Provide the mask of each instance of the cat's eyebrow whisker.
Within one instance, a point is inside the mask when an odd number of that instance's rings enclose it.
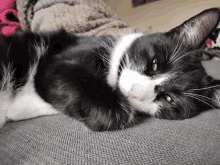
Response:
[[[171,55],[170,60],[168,63],[171,63],[174,57],[176,56],[180,48],[180,49],[183,42],[180,44],[180,46],[179,45],[180,38],[178,38],[178,41],[176,46],[173,52],[173,54]],[[178,48],[179,47],[179,48]]]
[[[202,90],[209,89],[217,87],[220,87],[220,85],[215,85],[217,86],[205,87],[207,88],[194,89],[189,89],[192,90]]]
[[[187,48],[184,48],[181,52],[179,52],[182,47],[182,46],[184,42],[184,40],[182,40],[181,45],[179,46],[179,48],[176,53],[175,56],[173,56],[173,58],[170,60],[170,63],[173,63],[183,56],[181,56],[178,58],[178,56],[177,56],[179,54],[179,55],[182,55],[184,51],[185,52],[187,50]],[[178,59],[177,58],[178,58]]]
[[[193,53],[197,52],[197,50],[194,51],[190,52],[189,52],[183,55],[176,59],[171,62],[175,63],[176,62],[182,58]]]
[[[200,98],[197,97],[189,94],[185,94],[190,97],[198,100],[208,105],[214,109],[216,108],[214,107],[205,101]]]

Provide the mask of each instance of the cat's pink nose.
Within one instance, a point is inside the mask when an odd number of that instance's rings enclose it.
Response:
[[[145,100],[144,99],[145,93],[145,91],[143,86],[138,84],[133,84],[128,94],[128,97],[135,98],[141,101]]]

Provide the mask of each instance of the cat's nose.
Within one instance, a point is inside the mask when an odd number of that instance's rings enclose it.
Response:
[[[137,100],[143,101],[145,93],[142,85],[137,84],[133,84],[128,94],[129,97],[139,99]]]
[[[134,99],[138,99],[140,101],[144,101],[145,99],[150,100],[154,98],[155,98],[154,87],[155,89],[155,83],[150,83],[146,85],[142,85],[137,83],[134,83],[131,87],[130,91],[128,93],[128,97],[132,99],[132,98]]]
[[[142,101],[146,99],[150,99],[154,97],[155,93],[154,95],[154,88],[155,84],[154,83],[150,83],[146,85],[143,85],[136,83],[132,85],[130,91],[128,93],[128,97],[132,98],[137,99],[140,101]]]

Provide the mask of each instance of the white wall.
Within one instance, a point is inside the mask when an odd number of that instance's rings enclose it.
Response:
[[[102,0],[106,2],[108,6],[122,18],[122,20],[128,23],[132,26],[138,27],[141,28],[147,28],[152,25],[154,32],[159,31],[167,31],[172,28],[180,24],[189,18],[193,16],[206,9],[213,7],[220,7],[220,0],[162,0],[134,8],[132,8],[131,4],[131,0]]]

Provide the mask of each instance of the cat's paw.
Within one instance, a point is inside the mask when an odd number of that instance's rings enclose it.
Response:
[[[94,131],[107,131],[120,130],[131,126],[135,124],[136,120],[136,111],[126,103],[122,101],[116,102],[118,101],[114,102],[116,103],[112,102],[108,104],[100,103],[100,104],[89,109],[84,120],[85,125]]]

